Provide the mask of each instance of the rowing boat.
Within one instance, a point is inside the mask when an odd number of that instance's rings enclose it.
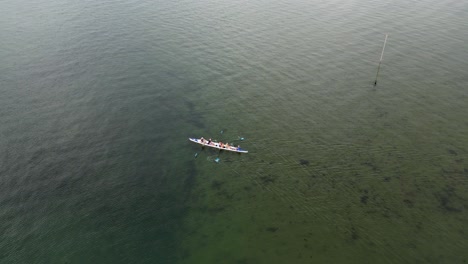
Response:
[[[189,139],[190,141],[201,145],[219,149],[224,150],[241,153],[248,153],[248,151],[240,148],[240,147],[229,146],[227,148],[226,145],[220,145],[220,143],[212,141],[208,144],[208,140],[204,139],[202,142],[202,139],[190,138]]]

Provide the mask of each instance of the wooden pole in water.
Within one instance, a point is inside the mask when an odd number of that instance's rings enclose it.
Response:
[[[385,36],[385,39],[381,55],[378,67],[376,76],[374,84],[374,88],[377,84],[377,80],[380,69],[381,63],[383,59],[383,56],[386,43],[388,35],[387,33]]]

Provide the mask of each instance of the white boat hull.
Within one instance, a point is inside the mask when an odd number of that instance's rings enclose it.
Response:
[[[240,153],[248,153],[248,151],[243,149],[234,147],[233,146],[225,147],[227,146],[220,147],[220,144],[217,142],[211,142],[210,144],[206,144],[209,142],[206,140],[205,139],[203,143],[201,140],[202,139],[190,138],[189,139],[190,141],[201,145],[213,148],[229,151]]]

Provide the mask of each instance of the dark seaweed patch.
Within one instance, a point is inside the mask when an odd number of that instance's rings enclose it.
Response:
[[[205,128],[205,124],[204,124],[202,116],[195,111],[195,106],[193,102],[189,101],[185,101],[185,103],[190,113],[190,114],[188,118],[189,122],[196,127],[201,129]]]
[[[354,226],[352,227],[351,228],[351,239],[353,240],[357,240],[359,237],[357,231]]]
[[[216,193],[219,196],[221,196],[229,200],[233,200],[232,199],[234,195],[229,193],[225,190],[221,190]]]
[[[412,201],[408,199],[404,199],[403,201],[406,205],[407,206],[410,208],[413,208],[414,205]]]
[[[214,214],[219,213],[225,211],[225,207],[220,207],[222,206],[216,207],[210,207],[204,206],[200,208],[200,211],[209,213]]]
[[[211,185],[211,188],[214,189],[219,190],[224,184],[224,182],[220,181],[214,180]]]
[[[384,180],[385,182],[389,182],[391,179],[391,177],[385,177]]]
[[[183,258],[181,259],[186,259],[190,257],[191,255],[191,254],[187,249],[183,249],[182,252],[181,256]]]
[[[185,193],[188,193],[193,187],[195,183],[197,174],[195,162],[193,160],[187,164],[189,168],[188,170],[189,172],[187,176],[184,180],[184,189],[186,190]],[[187,194],[186,199],[188,199],[189,195],[188,196]]]
[[[439,198],[441,206],[446,210],[452,212],[461,212],[461,209],[456,208],[451,206],[450,203],[449,197],[447,196],[440,196]]]
[[[237,264],[248,264],[249,263],[248,259],[244,257],[245,258],[241,258],[237,260],[236,261]]]
[[[464,207],[462,206],[457,206],[456,203],[457,198],[460,199],[455,192],[455,188],[452,186],[446,186],[443,190],[435,194],[435,195],[439,201],[440,205],[440,207],[449,212],[460,212],[463,210],[458,207]]]
[[[269,174],[269,175],[264,176],[260,176],[259,178],[262,182],[264,185],[272,183],[274,183],[275,179],[275,177],[273,177],[273,176]]]
[[[310,164],[310,161],[309,160],[301,159],[299,160],[299,164],[305,166]]]
[[[185,103],[190,112],[193,112],[195,107],[194,108],[194,103],[190,101],[185,101]]]
[[[366,204],[367,204],[367,203],[369,196],[367,195],[362,195],[360,199],[361,203]]]
[[[225,207],[217,207],[213,208],[209,208],[208,211],[208,212],[213,213],[219,213],[225,211]]]
[[[448,152],[452,155],[458,155],[458,154],[455,150],[451,149],[448,149]]]
[[[370,168],[374,171],[377,171],[378,169],[378,167],[374,164],[370,162],[364,162],[360,164],[363,165],[364,165]]]
[[[420,222],[416,223],[416,226],[415,226],[417,230],[422,230],[422,222]]]
[[[265,231],[274,232],[275,232],[280,228],[276,227],[269,227],[265,229],[267,230]]]

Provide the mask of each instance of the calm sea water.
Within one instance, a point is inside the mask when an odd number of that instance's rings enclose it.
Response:
[[[215,1],[134,1],[44,1],[7,0],[0,2],[0,221],[0,263],[468,263],[468,36],[466,32],[468,2],[452,0],[398,1],[307,1],[303,0]],[[245,156],[202,148],[188,142],[187,138],[202,136],[237,144],[250,151]],[[385,33],[389,35],[377,87],[373,85]]]

